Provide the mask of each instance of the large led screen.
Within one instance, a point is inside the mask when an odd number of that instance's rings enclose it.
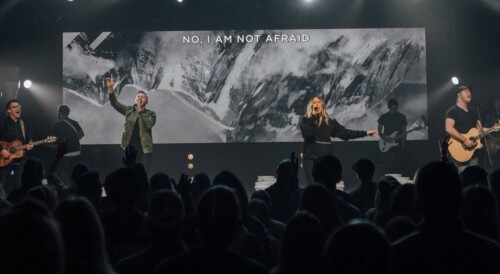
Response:
[[[63,33],[63,103],[71,107],[70,116],[79,122],[86,133],[83,144],[119,144],[125,118],[110,105],[104,79],[112,76],[115,80],[115,93],[124,105],[133,105],[136,92],[143,89],[149,96],[148,109],[155,111],[157,118],[153,131],[154,143],[302,142],[302,138],[298,125],[301,117],[305,114],[307,102],[314,96],[322,97],[327,105],[327,112],[345,126],[352,129],[377,129],[377,118],[387,111],[387,101],[393,97],[399,101],[399,110],[407,116],[409,127],[424,124],[427,113],[425,30],[421,28],[395,29],[326,29],[304,30],[210,31],[107,32]],[[425,129],[410,133],[408,139],[428,139]]]

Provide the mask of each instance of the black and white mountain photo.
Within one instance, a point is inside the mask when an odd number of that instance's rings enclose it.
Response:
[[[421,28],[402,28],[398,29],[325,29],[303,30],[206,31],[116,32],[84,32],[63,34],[63,103],[70,106],[72,117],[80,122],[86,133],[85,144],[116,144],[120,142],[125,118],[111,107],[104,79],[112,76],[115,80],[114,91],[121,103],[132,106],[137,91],[144,90],[150,99],[147,108],[156,112],[157,122],[153,130],[154,143],[301,142],[302,138],[298,126],[300,118],[305,114],[308,101],[315,96],[323,98],[327,105],[327,112],[345,126],[352,129],[377,129],[377,118],[387,111],[387,101],[395,97],[399,103],[399,111],[407,115],[409,126],[422,125],[427,115],[427,95],[425,30]],[[427,131],[413,131],[408,136],[409,140],[427,139]]]

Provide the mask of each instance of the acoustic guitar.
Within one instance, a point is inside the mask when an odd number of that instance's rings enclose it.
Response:
[[[466,138],[474,142],[475,144],[471,148],[467,148],[463,143],[451,137],[448,144],[448,150],[451,155],[456,161],[461,163],[469,161],[472,157],[475,151],[475,150],[479,149],[483,147],[483,145],[480,140],[485,136],[495,131],[500,131],[500,124],[496,124],[488,130],[483,133],[479,132],[478,128],[472,128],[465,134],[461,134]]]
[[[2,148],[7,150],[11,154],[7,157],[0,157],[0,167],[2,167],[6,166],[14,159],[23,157],[28,144],[23,145],[21,141],[19,140],[15,140],[12,142],[0,141],[0,144]],[[57,138],[56,136],[49,136],[45,138],[45,139],[33,142],[32,143],[33,147],[41,144],[45,144],[52,143],[56,142]]]

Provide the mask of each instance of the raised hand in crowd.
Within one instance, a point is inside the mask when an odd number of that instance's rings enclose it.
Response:
[[[181,197],[185,205],[186,212],[186,216],[188,216],[195,213],[195,207],[194,202],[191,195],[191,184],[189,176],[187,174],[181,173],[178,184],[174,179],[171,179],[171,183],[174,189]]]
[[[177,184],[174,179],[171,179],[172,186],[174,187],[174,190],[182,196],[185,196],[190,195],[191,191],[191,185],[189,176],[186,174],[182,173],[179,179],[179,181]]]

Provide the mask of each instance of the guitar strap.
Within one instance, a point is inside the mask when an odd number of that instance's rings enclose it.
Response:
[[[21,130],[23,135],[23,139],[26,141],[25,129],[23,120],[22,119],[18,120],[20,121]]]
[[[63,121],[67,124],[73,129],[77,136],[78,136],[78,132],[76,128],[68,121],[64,119],[60,119]]]
[[[78,139],[78,132],[76,128],[68,121],[64,119],[60,119],[63,121],[72,128],[75,133]],[[76,151],[67,153],[64,155],[65,157],[68,156],[75,156],[80,155],[80,147],[78,151]]]

